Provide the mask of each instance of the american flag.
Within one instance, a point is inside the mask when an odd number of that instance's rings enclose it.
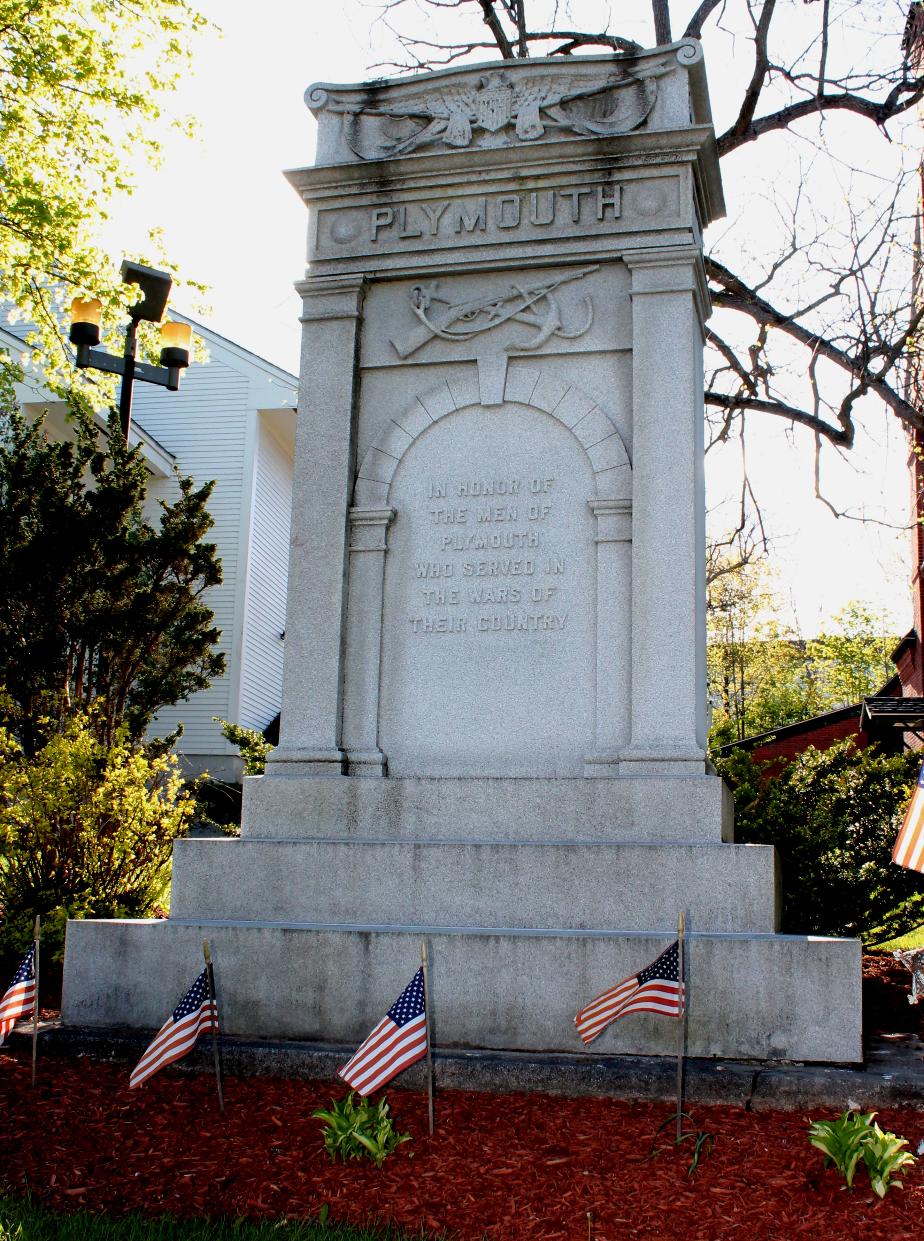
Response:
[[[424,993],[423,968],[417,970],[411,981],[384,1017],[345,1065],[337,1071],[340,1076],[363,1096],[369,1095],[426,1054],[428,1045]]]
[[[131,1074],[130,1087],[139,1086],[163,1067],[180,1059],[191,1051],[201,1032],[218,1028],[217,1005],[210,1000],[207,973],[203,970],[156,1036]]]
[[[35,950],[33,945],[26,954],[13,977],[11,984],[0,1000],[0,1044],[1,1046],[18,1020],[27,1018],[33,1015],[35,1000],[35,977],[34,960]]]
[[[683,991],[679,978],[679,945],[677,940],[650,965],[599,995],[581,1010],[574,1019],[580,1038],[587,1044],[594,1040],[610,1023],[632,1012],[642,1011],[678,1016],[682,1013]]]
[[[924,873],[924,763],[904,817],[902,825],[893,849],[892,861],[901,866]]]

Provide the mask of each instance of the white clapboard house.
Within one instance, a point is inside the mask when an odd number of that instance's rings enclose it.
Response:
[[[280,707],[290,513],[298,378],[199,324],[187,319],[208,348],[208,362],[194,363],[184,373],[178,393],[137,382],[134,389],[131,441],[139,442],[150,472],[149,501],[152,519],[157,513],[156,499],[176,496],[175,469],[198,482],[216,481],[208,507],[215,523],[208,537],[216,543],[223,567],[223,582],[205,596],[221,631],[220,646],[227,658],[227,672],[210,687],[158,715],[155,732],[163,736],[182,722],[184,730],[178,749],[190,774],[205,770],[222,779],[236,778],[241,768],[236,752],[223,738],[214,716],[262,731],[277,715]],[[68,435],[63,405],[55,403],[37,380],[21,384],[18,396],[27,414],[48,410],[46,425],[51,435]],[[26,328],[0,326],[0,348],[15,353]]]

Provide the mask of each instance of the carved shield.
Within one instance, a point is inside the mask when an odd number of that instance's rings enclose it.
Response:
[[[476,98],[476,114],[479,125],[491,132],[495,132],[509,124],[512,116],[512,106],[513,90],[508,85],[483,89],[478,92]]]

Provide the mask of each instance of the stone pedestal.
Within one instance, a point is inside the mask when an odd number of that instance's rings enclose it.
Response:
[[[187,984],[203,934],[213,942],[229,1034],[358,1042],[414,971],[422,935],[430,941],[436,1043],[475,1048],[578,1050],[573,1014],[597,992],[644,966],[672,940],[679,910],[687,911],[691,1055],[857,1061],[860,1057],[859,944],[777,935],[778,881],[772,849],[734,844],[729,793],[706,769],[702,348],[709,307],[699,239],[724,208],[699,44],[687,41],[637,56],[519,62],[451,69],[372,87],[314,86],[306,96],[319,121],[318,164],[287,174],[310,208],[309,273],[301,284],[303,336],[281,739],[263,777],[246,781],[241,840],[179,842],[167,923],[74,923],[69,927],[63,1012],[67,1022],[157,1024],[166,1001]],[[672,1023],[636,1014],[608,1030],[592,1052],[670,1053],[676,1037]]]

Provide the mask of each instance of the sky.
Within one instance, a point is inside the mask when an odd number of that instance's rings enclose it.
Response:
[[[371,0],[264,0],[258,10],[242,0],[199,0],[199,8],[218,28],[199,40],[194,69],[167,103],[167,114],[196,116],[199,135],[191,141],[165,129],[163,167],[138,170],[134,197],[113,205],[104,236],[116,266],[124,253],[145,252],[149,228],[161,228],[165,252],[179,271],[210,286],[205,311],[181,290],[173,304],[241,345],[294,372],[298,367],[300,328],[294,283],[304,272],[307,211],[281,172],[313,163],[315,126],[302,95],[314,81],[355,82],[377,75],[368,67],[396,52]],[[803,434],[789,435],[782,421],[754,416],[748,432],[749,466],[772,542],[771,560],[789,615],[804,635],[811,635],[850,600],[863,599],[882,612],[886,632],[903,633],[910,627],[909,554],[906,447],[899,427],[876,417],[845,460],[831,449],[822,455],[821,476],[824,495],[853,516],[838,519],[815,497],[811,441]],[[706,474],[714,526],[724,524],[722,501],[734,499],[734,457],[739,449],[711,454]],[[756,239],[762,227],[761,205],[749,197],[747,169],[725,188],[731,219],[752,212]],[[724,93],[735,87],[735,66],[724,65],[709,72],[714,113],[721,114]],[[618,30],[649,44],[650,32],[627,16]],[[737,68],[749,69],[747,47]],[[709,238],[728,225],[718,223]]]

